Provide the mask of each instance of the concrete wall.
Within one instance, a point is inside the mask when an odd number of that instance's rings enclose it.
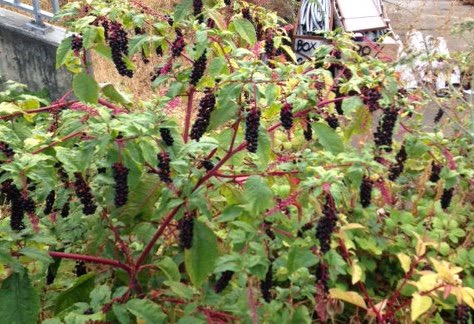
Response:
[[[64,69],[56,70],[55,65],[56,50],[66,33],[64,29],[55,27],[51,27],[46,31],[39,30],[32,27],[30,23],[32,18],[0,8],[0,77],[4,79],[17,81],[28,85],[29,90],[36,91],[46,89],[49,91],[51,99],[57,99],[68,90],[71,88],[72,79],[72,75]]]

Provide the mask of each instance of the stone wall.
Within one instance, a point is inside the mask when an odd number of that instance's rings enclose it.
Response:
[[[50,26],[47,31],[36,29],[30,24],[31,18],[6,10],[0,8],[0,76],[4,79],[17,81],[28,85],[29,90],[38,91],[45,89],[49,91],[51,99],[57,99],[69,89],[71,88],[72,76],[64,69],[56,70],[55,65],[56,50],[62,39],[67,35],[64,29]]]

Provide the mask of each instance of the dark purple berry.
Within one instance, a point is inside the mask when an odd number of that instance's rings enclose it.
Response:
[[[83,276],[83,275],[87,274],[87,269],[86,265],[84,261],[76,261],[75,268],[74,270],[77,277]]]
[[[197,17],[199,23],[203,23],[204,19],[202,14],[203,4],[202,0],[193,0],[193,13],[195,17]]]
[[[194,221],[194,217],[187,215],[186,215],[181,221],[179,225],[179,244],[182,248],[187,249],[191,249],[192,245],[193,237]]]
[[[63,206],[61,210],[61,217],[63,218],[67,218],[69,216],[70,210],[70,204],[69,199]]]
[[[175,58],[180,56],[185,46],[184,37],[183,33],[182,33],[181,29],[177,28],[176,29],[176,37],[172,44],[171,48],[172,50],[172,57]]]
[[[93,198],[90,187],[85,181],[81,173],[77,172],[73,174],[75,178],[74,187],[75,192],[83,206],[83,213],[86,215],[91,215],[95,213],[97,206],[94,201]]]
[[[160,180],[166,183],[171,183],[172,181],[170,177],[170,163],[169,154],[165,152],[157,154],[158,162],[158,169]]]
[[[303,133],[305,138],[307,141],[311,141],[313,137],[313,132],[310,119],[308,115],[306,118],[306,128]]]
[[[265,279],[260,281],[260,288],[262,295],[263,299],[268,303],[271,302],[272,298],[271,289],[273,285],[273,274],[272,269],[273,271],[273,266],[274,265],[270,264],[266,274]]]
[[[290,130],[291,129],[293,124],[293,120],[292,105],[288,103],[285,103],[282,108],[280,112],[280,120],[282,125],[286,130]]]
[[[371,202],[372,190],[373,184],[372,180],[369,177],[365,176],[364,177],[360,186],[360,201],[361,205],[365,208],[369,206],[370,206]]]
[[[82,35],[74,34],[72,37],[71,44],[71,48],[75,53],[79,53],[80,49],[81,51],[83,47],[83,40]]]
[[[172,17],[168,15],[163,16],[165,17],[165,19],[170,26],[172,26],[174,23],[174,21]]]
[[[392,141],[393,133],[398,116],[398,109],[391,108],[386,110],[385,110],[380,120],[375,133],[374,134],[374,139],[376,146],[380,147],[383,146],[386,152],[392,151]]]
[[[13,158],[15,154],[14,150],[10,147],[8,143],[1,141],[0,142],[0,152],[1,152],[9,159]]]
[[[206,131],[209,125],[210,121],[211,114],[214,109],[216,103],[216,99],[214,95],[210,89],[206,89],[204,97],[200,101],[198,113],[197,117],[192,127],[190,137],[195,140],[199,141]]]
[[[202,160],[201,163],[204,168],[208,171],[212,170],[214,167],[214,163],[209,160]]]
[[[1,185],[1,192],[6,196],[6,200],[10,203],[10,226],[12,230],[16,231],[20,231],[26,228],[23,221],[25,209],[24,208],[24,200],[20,191],[16,186],[11,180],[5,180]]]
[[[448,189],[444,189],[441,198],[441,206],[444,210],[445,209],[449,208],[453,196],[454,188],[450,188]]]
[[[265,44],[264,46],[265,52],[267,59],[273,59],[275,55],[275,50],[273,33],[269,30],[268,30],[265,37]]]
[[[362,98],[363,102],[368,108],[368,109],[372,112],[380,108],[378,101],[381,97],[379,90],[365,87],[361,89]]]
[[[230,6],[231,4],[231,0],[224,0],[224,2],[226,6]]]
[[[156,55],[159,57],[163,56],[163,49],[161,45],[158,45],[155,50]]]
[[[51,190],[46,199],[46,203],[45,207],[44,212],[45,215],[49,215],[52,211],[55,201],[55,197],[56,195],[55,190]]]
[[[431,172],[429,180],[430,181],[435,183],[439,181],[440,177],[440,173],[442,169],[442,166],[438,164],[433,161],[431,164]]]
[[[115,195],[114,202],[116,207],[120,207],[125,205],[127,201],[129,191],[128,187],[127,176],[128,178],[129,169],[120,162],[117,162],[112,165],[113,177],[115,181]]]
[[[129,77],[133,77],[133,71],[127,68],[126,64],[123,57],[128,55],[128,41],[127,34],[120,23],[116,22],[113,22],[109,24],[108,36],[107,40],[111,49],[112,59],[120,75]]]
[[[320,243],[320,249],[323,254],[327,253],[330,249],[331,237],[336,225],[337,221],[337,213],[335,205],[334,200],[331,195],[327,194],[325,204],[323,208],[323,217],[321,217],[317,225],[316,232],[316,237]]]
[[[437,113],[434,119],[434,123],[438,123],[442,118],[444,114],[444,110],[440,108]]]
[[[330,115],[325,118],[325,119],[328,124],[331,128],[336,129],[338,126],[339,128],[339,121],[336,115]]]
[[[402,146],[397,154],[395,158],[396,159],[396,163],[394,163],[390,166],[389,171],[389,177],[388,175],[389,180],[394,181],[403,173],[404,169],[404,164],[407,159],[407,155],[406,151],[405,146]]]
[[[167,128],[161,128],[159,129],[161,137],[164,143],[168,146],[172,146],[174,142],[174,140],[169,129]]]
[[[247,20],[253,24],[254,24],[254,22],[249,8],[244,8],[241,10],[243,18],[247,19]]]
[[[329,277],[328,267],[326,264],[320,263],[319,263],[316,269],[316,273],[315,274],[317,285],[321,288],[323,293],[326,294],[329,292],[329,283],[328,285]]]
[[[207,58],[206,53],[206,49],[201,56],[194,62],[192,72],[191,71],[190,83],[191,85],[196,86],[204,74],[206,69]]]
[[[214,291],[217,293],[219,293],[223,291],[228,285],[234,274],[234,272],[229,270],[228,271],[224,271],[220,277],[216,282],[214,286]]]
[[[260,118],[261,112],[256,108],[249,111],[246,117],[246,121],[245,138],[247,143],[246,145],[248,151],[253,153],[257,152],[258,146],[259,129],[260,123]]]

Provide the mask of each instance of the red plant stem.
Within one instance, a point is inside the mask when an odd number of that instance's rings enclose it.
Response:
[[[254,324],[258,324],[257,306],[256,303],[255,298],[253,293],[253,289],[252,280],[253,279],[249,278],[247,290],[248,300],[249,306],[251,311],[252,319],[252,323]]]
[[[142,264],[152,249],[156,242],[160,237],[163,233],[166,228],[183,205],[185,203],[181,203],[181,204],[175,207],[166,217],[163,221],[154,235],[140,255],[136,262],[134,266],[135,270],[134,269],[135,273],[139,271]]]
[[[234,69],[229,58],[226,54],[224,49],[220,41],[215,37],[210,37],[210,39],[216,43],[219,47],[221,49],[222,53],[224,56],[227,62],[229,69],[231,73],[234,73]]]
[[[82,136],[83,132],[81,131],[80,131],[68,135],[59,140],[55,142],[53,142],[46,146],[38,149],[32,152],[32,154],[38,154],[50,148],[62,143],[63,142],[76,137],[81,136]]]
[[[114,114],[118,114],[125,111],[123,110],[125,109],[120,108],[104,99],[100,98],[98,99],[98,103],[112,110]]]
[[[133,264],[133,260],[131,256],[130,250],[127,244],[123,241],[117,228],[117,227],[114,226],[112,222],[108,216],[106,211],[104,210],[102,214],[103,219],[106,221],[111,231],[113,232],[116,243],[116,246],[118,246],[119,251],[123,253],[126,258],[128,264]]]
[[[194,90],[195,92],[194,86],[190,86],[188,93],[188,99],[185,118],[184,132],[183,137],[184,143],[188,142],[190,127],[193,104]]]
[[[60,258],[76,260],[80,260],[86,262],[96,263],[105,265],[109,265],[123,270],[130,274],[131,270],[129,266],[118,261],[104,258],[100,257],[96,257],[87,255],[83,255],[71,253],[60,252],[50,251],[49,255],[54,258]]]
[[[24,114],[33,114],[38,113],[49,112],[58,109],[63,108],[74,103],[79,102],[76,100],[72,101],[64,102],[54,104],[49,106],[31,110],[28,110],[7,115],[3,116],[0,116],[0,120],[9,120],[15,118]]]
[[[274,171],[270,172],[258,173],[250,174],[252,173],[242,174],[223,174],[219,172],[216,172],[215,175],[216,177],[225,178],[230,178],[232,179],[237,178],[248,177],[256,175],[269,176],[285,176],[291,174],[296,174],[300,173],[300,171],[294,170],[292,171]]]

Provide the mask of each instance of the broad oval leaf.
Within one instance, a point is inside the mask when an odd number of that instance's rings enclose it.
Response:
[[[99,95],[99,86],[95,80],[90,76],[83,72],[74,76],[73,83],[73,87],[74,93],[80,101],[87,103],[97,103]]]
[[[126,306],[129,312],[130,312],[138,318],[136,319],[142,319],[147,324],[155,324],[166,323],[166,316],[158,305],[149,300],[143,299],[132,299],[127,302]]]
[[[337,299],[353,304],[361,308],[367,309],[366,303],[365,302],[363,298],[357,292],[345,291],[341,290],[337,288],[331,288],[329,292],[331,297],[335,299]]]
[[[325,124],[321,123],[317,123],[312,127],[317,136],[319,141],[324,148],[334,154],[340,153],[344,151],[344,146],[341,139],[334,129]]]
[[[236,19],[233,21],[233,25],[236,31],[247,43],[251,45],[255,44],[257,40],[255,28],[251,22],[246,19]]]
[[[412,321],[414,321],[427,311],[428,311],[432,304],[432,300],[430,297],[426,296],[422,296],[418,293],[414,293],[412,297],[411,308],[411,317]]]

